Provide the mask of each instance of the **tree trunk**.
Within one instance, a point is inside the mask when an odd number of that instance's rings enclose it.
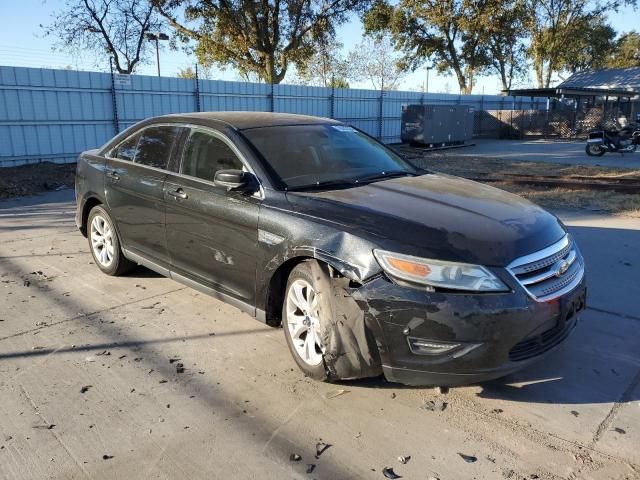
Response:
[[[461,70],[459,66],[455,65],[457,66],[454,66],[454,70],[459,86],[460,93],[461,92],[466,93],[468,88],[467,86],[467,82],[464,74]]]
[[[545,88],[549,88],[550,86],[552,74],[554,70],[552,67],[552,62],[550,61],[547,67],[547,69],[545,81]]]

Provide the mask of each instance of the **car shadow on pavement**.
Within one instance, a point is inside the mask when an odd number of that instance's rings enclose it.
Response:
[[[28,350],[8,352],[0,352],[0,360],[16,358],[48,356],[54,354],[63,354],[72,352],[76,353],[81,352],[102,352],[118,348],[140,348],[149,345],[154,345],[174,343],[188,342],[200,340],[211,340],[212,336],[221,337],[239,335],[251,335],[268,333],[270,331],[263,328],[258,329],[240,330],[236,331],[184,336],[176,336],[146,340],[133,340],[84,344],[80,346],[72,346],[60,348],[42,348],[35,350]]]
[[[39,292],[47,296],[50,304],[67,312],[67,318],[63,321],[40,327],[41,331],[61,323],[71,326],[81,327],[90,322],[105,342],[83,346],[69,347],[62,345],[45,349],[3,353],[0,359],[8,359],[13,357],[50,356],[63,351],[68,353],[107,350],[109,346],[130,347],[141,357],[137,365],[143,366],[154,374],[171,380],[172,388],[178,387],[189,397],[202,404],[207,411],[216,412],[216,418],[234,418],[233,429],[242,436],[244,442],[260,452],[282,468],[291,471],[291,476],[302,478],[307,465],[302,462],[290,464],[289,458],[292,452],[301,450],[300,444],[294,439],[279,433],[282,424],[281,420],[260,414],[258,410],[250,416],[240,414],[244,399],[233,390],[233,385],[226,387],[218,382],[202,378],[198,375],[181,376],[177,374],[175,365],[166,361],[167,356],[165,346],[168,342],[179,342],[197,340],[202,340],[203,335],[198,335],[146,341],[124,331],[120,325],[99,321],[100,312],[85,314],[76,313],[89,310],[81,300],[65,296],[54,287]],[[322,469],[324,478],[353,478],[353,472],[344,465],[323,458]],[[6,257],[4,265],[16,272],[23,270],[20,264]],[[272,331],[262,326],[262,328],[231,332],[226,335],[239,335],[259,330],[263,333]],[[224,335],[222,332],[213,336],[206,335],[206,339]],[[308,439],[311,444],[315,445],[316,440]],[[102,274],[96,271],[96,275]]]

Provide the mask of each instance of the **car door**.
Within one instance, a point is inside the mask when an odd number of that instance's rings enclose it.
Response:
[[[248,169],[248,165],[232,142],[222,134],[214,130],[193,127],[184,143],[180,174],[168,174],[164,187],[166,210],[166,239],[173,271],[188,278],[249,305],[254,305],[255,293],[256,257],[258,217],[261,199],[260,195],[245,194],[217,186],[213,182],[216,171],[226,169]]]
[[[167,173],[166,169],[172,154],[172,150],[184,127],[165,125],[154,125],[134,134],[113,149],[107,161],[105,188],[108,207],[116,223],[123,247],[162,265],[168,265],[169,259],[165,239],[165,215],[163,186]]]

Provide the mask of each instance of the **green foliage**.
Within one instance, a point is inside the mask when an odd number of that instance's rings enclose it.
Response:
[[[485,29],[485,38],[489,68],[500,77],[503,90],[509,90],[514,80],[524,78],[527,72],[526,51],[525,41],[527,34],[525,25],[529,14],[525,0],[496,0],[489,5],[486,21],[481,27]]]
[[[279,83],[283,80],[290,64],[302,69],[313,55],[317,45],[335,35],[335,27],[345,22],[351,12],[360,10],[366,6],[369,0],[333,0],[327,1],[305,0],[153,0],[158,10],[185,40],[192,39],[197,41],[195,52],[200,63],[207,65],[216,64],[221,67],[232,66],[245,78],[254,74],[261,80],[270,83]],[[178,18],[182,12],[184,21]]]
[[[608,66],[614,68],[640,67],[640,33],[633,31],[631,31],[620,36],[616,43],[615,49],[608,62]]]
[[[345,89],[350,87],[349,83],[347,79],[343,77],[332,77],[332,78],[328,86],[330,87],[337,88],[341,88]]]
[[[616,11],[621,5],[635,5],[636,0],[606,0],[597,2],[590,0],[528,0],[531,14],[527,23],[527,27],[530,37],[529,55],[532,59],[538,87],[550,87],[552,79],[552,75],[567,67],[573,68],[580,67],[580,64],[587,65],[592,62],[597,65],[600,60],[598,52],[587,53],[578,63],[570,59],[575,53],[574,43],[581,41],[585,35],[591,35],[592,40],[606,43],[606,38],[608,34],[604,20],[606,14]],[[591,29],[588,33],[583,32],[584,28]]]
[[[605,23],[603,18],[599,17],[585,18],[575,23],[572,28],[571,39],[561,50],[558,60],[558,68],[573,73],[584,70],[593,70],[605,68],[609,58],[614,50],[616,33],[613,28]]]
[[[401,0],[395,7],[383,0],[376,0],[372,8],[364,17],[365,32],[373,34],[388,32],[392,35],[394,45],[404,54],[400,66],[406,70],[414,70],[426,62],[432,62],[439,72],[454,72],[461,92],[471,93],[476,76],[486,73],[492,67],[504,75],[503,83],[510,83],[522,56],[523,21],[519,18],[524,9],[514,0]]]
[[[195,79],[196,77],[195,69],[189,66],[178,71],[177,76],[177,78],[190,79]]]

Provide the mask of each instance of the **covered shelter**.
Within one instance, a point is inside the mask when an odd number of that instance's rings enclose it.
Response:
[[[631,68],[617,68],[589,71],[584,71],[575,73],[555,87],[547,88],[535,88],[513,89],[504,92],[510,95],[514,95],[547,98],[547,111],[556,112],[563,112],[570,115],[573,121],[573,129],[580,131],[597,126],[598,124],[615,122],[622,124],[633,122],[640,123],[640,66]]]
[[[547,88],[531,88],[513,89],[503,92],[509,95],[516,95],[528,97],[547,98],[546,130],[562,137],[579,137],[596,128],[615,128],[631,123],[640,123],[640,66],[631,68],[611,68],[600,70],[577,72],[555,87]]]

